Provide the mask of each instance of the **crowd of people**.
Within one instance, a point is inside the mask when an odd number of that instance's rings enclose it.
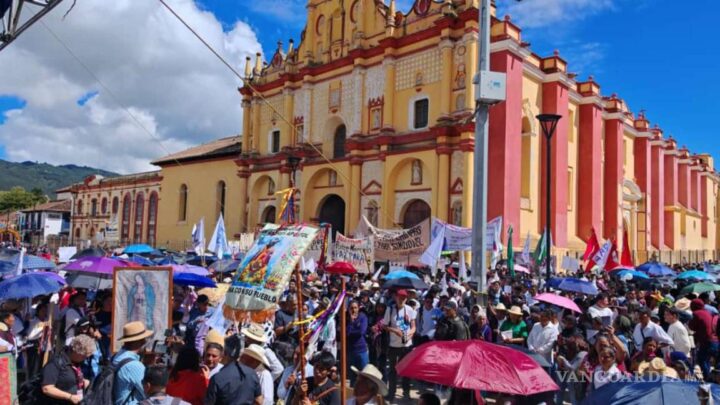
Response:
[[[348,383],[347,404],[414,403],[438,405],[441,399],[456,404],[468,403],[461,390],[406,379],[397,374],[396,365],[415,348],[430,341],[479,340],[510,346],[531,355],[554,378],[561,390],[528,397],[482,393],[504,403],[578,403],[596,389],[629,375],[645,375],[711,382],[720,381],[720,370],[714,363],[720,357],[718,303],[713,293],[681,294],[678,285],[639,284],[612,276],[607,272],[578,272],[577,277],[595,285],[601,293],[593,295],[564,291],[554,291],[578,305],[580,312],[534,300],[543,287],[541,278],[519,273],[511,277],[507,268],[499,267],[489,272],[487,294],[479,294],[475,284],[452,279],[445,271],[433,278],[426,269],[411,269],[430,283],[427,290],[383,289],[383,280],[356,274],[347,279],[346,330],[341,330],[339,320],[331,318],[320,332],[316,349],[307,362],[301,360],[300,349],[309,350],[299,333],[298,312],[303,319],[326,310],[341,291],[340,276],[323,275],[321,270],[304,276],[302,286],[291,281],[274,316],[263,323],[226,324],[222,331],[207,326],[214,311],[221,311],[211,299],[189,287],[176,287],[172,294],[173,325],[162,342],[148,340],[154,333],[139,321],[125,324],[119,340],[123,348],[114,354],[111,349],[112,297],[109,291],[89,291],[66,288],[54,296],[40,296],[30,302],[6,301],[0,305],[0,351],[14,353],[25,376],[20,392],[21,400],[45,404],[92,404],[110,400],[113,404],[307,404],[340,405],[341,356],[346,356]],[[346,337],[346,354],[340,350],[342,335]],[[698,267],[690,265],[676,268],[680,272]]]

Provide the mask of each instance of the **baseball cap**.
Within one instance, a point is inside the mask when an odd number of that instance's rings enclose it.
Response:
[[[407,297],[408,295],[408,294],[407,290],[403,289],[400,289],[396,291],[396,295],[402,297]]]
[[[444,308],[446,308],[456,310],[457,310],[458,306],[456,302],[453,300],[449,300],[445,303]]]

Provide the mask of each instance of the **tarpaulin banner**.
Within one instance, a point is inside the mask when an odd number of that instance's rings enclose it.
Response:
[[[306,261],[312,260],[316,263],[321,263],[323,259],[332,256],[329,252],[331,245],[328,240],[328,236],[332,234],[332,228],[330,224],[322,224],[319,229],[315,237],[311,242],[308,248],[305,252],[303,256]]]
[[[421,222],[421,223],[408,229],[398,230],[390,230],[377,228],[370,224],[364,216],[361,221],[365,223],[358,228],[367,233],[356,232],[365,235],[373,235],[375,254],[375,260],[382,261],[386,260],[391,261],[395,261],[413,264],[417,263],[420,256],[428,246],[430,241],[430,223],[429,219]]]
[[[295,267],[317,234],[318,229],[313,227],[301,225],[294,225],[279,227],[272,225],[267,225],[259,234],[255,242],[243,259],[238,269],[237,274],[227,293],[226,306],[236,310],[245,311],[265,311],[274,308],[287,285]]]
[[[372,236],[366,238],[356,239],[349,238],[337,232],[333,252],[333,261],[343,261],[351,263],[359,273],[368,274],[373,267],[374,257],[374,248]]]

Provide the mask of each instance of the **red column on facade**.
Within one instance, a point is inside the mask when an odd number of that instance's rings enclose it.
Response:
[[[671,140],[665,150],[664,159],[664,182],[665,186],[664,193],[664,201],[665,207],[673,207],[677,206],[679,202],[678,195],[678,157],[676,154],[675,142]],[[675,239],[675,231],[674,210],[664,210],[664,222],[665,244],[671,249],[675,249],[677,241]]]
[[[603,186],[604,213],[603,224],[603,237],[607,239],[613,237],[620,241],[619,235],[622,229],[620,209],[622,202],[621,194],[623,177],[623,163],[624,159],[623,152],[624,117],[622,111],[622,101],[613,95],[606,102],[606,110],[611,113],[611,118],[605,121],[605,160]]]
[[[636,249],[641,250],[647,250],[650,244],[651,218],[651,208],[649,203],[649,199],[651,194],[651,149],[650,142],[649,123],[642,112],[635,121],[634,125],[638,133],[634,141],[634,170],[636,183],[644,195],[644,200],[638,203],[637,224],[636,231],[638,236]],[[645,240],[645,245],[641,245],[639,242]],[[640,234],[644,234],[642,238]]]
[[[591,78],[586,82],[578,83],[578,91],[583,97],[583,102],[579,108],[578,173],[577,220],[577,236],[583,240],[587,240],[593,227],[596,231],[601,231],[602,207],[603,199],[597,197],[602,195],[601,175],[602,167],[602,114],[603,110],[602,101],[599,97],[599,87]]]
[[[678,202],[686,208],[691,209],[691,184],[690,163],[687,151],[684,147],[679,150],[681,155],[678,160]]]
[[[656,134],[651,142],[651,244],[659,250],[664,249],[665,244],[664,231],[664,162],[662,133],[657,127],[652,131]]]
[[[699,203],[701,198],[700,193],[700,180],[699,171],[700,167],[693,162],[689,169],[690,171],[691,191],[690,200],[690,205],[693,210],[698,213],[700,212]]]
[[[706,237],[708,236],[708,204],[707,200],[708,196],[707,192],[708,186],[708,172],[704,171],[699,174],[700,184],[700,201],[699,206],[701,218],[701,236]]]
[[[556,75],[557,80],[543,83],[542,98],[542,112],[548,114],[557,114],[561,116],[551,142],[551,177],[550,181],[551,197],[551,221],[549,225],[552,231],[553,242],[556,247],[563,248],[567,246],[568,180],[568,85],[569,81],[565,73],[566,65],[556,52],[555,56],[543,59],[544,72]],[[546,161],[547,141],[541,133],[541,166],[540,229],[545,228],[546,194]]]
[[[516,229],[520,228],[521,172],[521,160],[519,156],[521,149],[522,117],[522,96],[523,62],[520,56],[509,50],[491,53],[491,70],[506,73],[507,87],[506,100],[490,108],[488,151],[488,190],[493,197],[488,199],[488,220],[499,216],[503,217],[503,241],[509,224]],[[520,232],[514,232],[514,242],[519,243],[521,236]]]

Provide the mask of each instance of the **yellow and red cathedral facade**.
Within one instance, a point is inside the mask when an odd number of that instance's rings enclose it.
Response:
[[[299,218],[308,222],[330,222],[340,232],[351,234],[362,215],[381,228],[408,227],[430,216],[463,226],[471,226],[472,204],[475,93],[473,84],[478,54],[478,0],[417,0],[406,14],[396,10],[395,1],[367,0],[308,0],[307,23],[298,46],[278,44],[275,54],[246,61],[245,84],[241,89],[243,133],[154,161],[163,169],[157,241],[188,240],[193,223],[204,216],[208,234],[219,212],[224,213],[228,235],[254,230],[260,224],[274,221],[280,207],[276,191],[290,186],[292,179],[299,189]],[[581,80],[568,71],[569,63],[558,52],[544,56],[535,54],[521,36],[521,29],[508,18],[493,18],[491,30],[491,70],[507,74],[507,100],[490,108],[489,132],[488,219],[501,216],[505,225],[513,225],[516,244],[528,234],[536,241],[545,225],[545,140],[534,116],[543,112],[562,115],[551,143],[551,227],[555,247],[564,251],[580,250],[593,227],[601,237],[621,239],[624,228],[628,230],[631,249],[644,256],[654,251],[701,252],[709,259],[718,248],[718,178],[710,155],[690,152],[640,113],[632,113],[620,95],[602,95],[594,77]],[[297,170],[291,170],[291,157],[301,158]]]

